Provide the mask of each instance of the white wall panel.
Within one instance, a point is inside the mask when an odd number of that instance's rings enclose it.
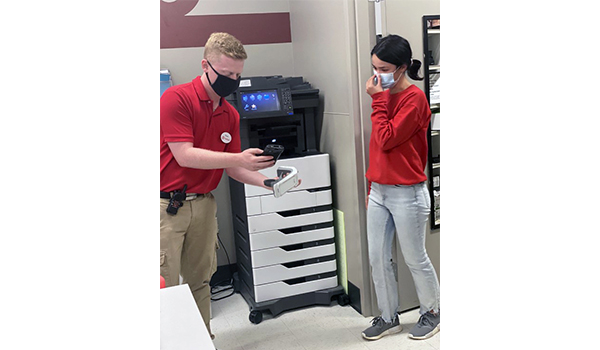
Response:
[[[289,0],[216,0],[198,0],[197,5],[186,15],[214,15],[227,14],[272,13],[289,12]]]

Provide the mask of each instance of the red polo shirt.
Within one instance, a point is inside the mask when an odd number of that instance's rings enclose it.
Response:
[[[431,116],[426,96],[417,86],[412,85],[397,94],[390,94],[388,90],[371,95],[373,111],[371,115],[372,130],[369,148],[369,167],[366,174],[367,179],[371,182],[390,185],[412,185],[425,181],[427,178],[424,172],[428,155],[427,132]]]
[[[206,170],[180,167],[166,142],[193,142],[193,147],[215,151],[237,153],[241,151],[239,131],[239,113],[222,97],[219,106],[213,113],[213,103],[206,92],[199,76],[189,83],[173,86],[166,90],[161,97],[160,104],[160,190],[166,192],[181,189],[187,184],[187,193],[207,193],[214,190],[218,185],[224,169],[216,169]]]

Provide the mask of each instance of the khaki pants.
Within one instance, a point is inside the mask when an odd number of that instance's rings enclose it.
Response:
[[[179,209],[177,215],[170,215],[166,211],[169,201],[168,199],[160,199],[160,273],[164,277],[167,287],[179,284],[180,273],[184,284],[188,284],[208,330],[211,335],[210,322],[210,300],[211,296],[209,282],[217,267],[216,255],[218,230],[216,214],[216,202],[213,195],[210,193],[186,202]]]

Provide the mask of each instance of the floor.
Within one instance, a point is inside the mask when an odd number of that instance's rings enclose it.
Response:
[[[225,299],[212,302],[212,313],[211,328],[216,337],[213,342],[218,350],[316,350],[320,349],[335,350],[377,350],[381,349],[426,350],[440,349],[440,332],[426,340],[413,340],[408,338],[407,333],[419,318],[418,310],[409,311],[400,315],[400,321],[403,328],[402,333],[386,336],[376,341],[367,341],[362,338],[361,332],[370,325],[371,317],[363,317],[350,306],[340,306],[334,301],[331,306],[316,306],[285,312],[274,318],[267,312],[264,313],[263,321],[257,325],[249,322],[249,307],[241,295],[237,293]]]

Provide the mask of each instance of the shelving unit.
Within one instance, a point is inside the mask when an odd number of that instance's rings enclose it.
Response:
[[[428,144],[429,148],[428,163],[428,181],[431,198],[431,216],[430,221],[431,229],[435,230],[440,228],[440,176],[441,172],[440,149],[440,139],[441,135],[440,124],[441,105],[440,96],[440,77],[441,73],[440,54],[440,38],[441,34],[440,19],[440,15],[427,15],[422,17],[423,31],[423,54],[424,80],[425,84],[424,88],[430,107],[432,115],[430,125],[428,129]]]

